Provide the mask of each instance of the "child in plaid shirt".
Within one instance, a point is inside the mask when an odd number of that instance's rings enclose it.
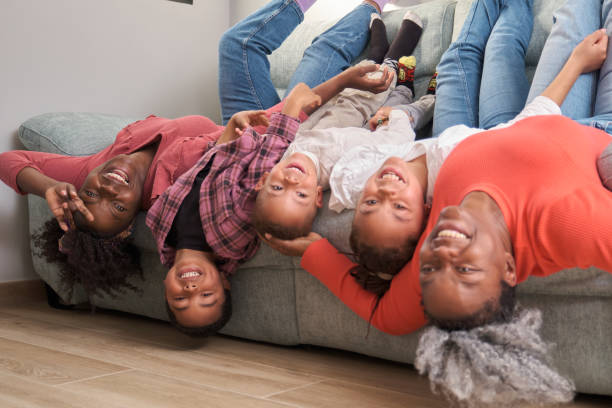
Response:
[[[321,97],[303,84],[299,84],[289,94],[280,113],[272,114],[265,134],[259,134],[251,127],[266,123],[264,111],[248,111],[235,114],[214,147],[208,150],[195,166],[185,173],[161,195],[148,212],[146,222],[155,237],[162,263],[170,268],[165,281],[167,306],[170,318],[180,330],[193,335],[207,335],[215,332],[226,323],[231,313],[228,278],[240,262],[253,256],[259,245],[255,231],[251,226],[251,217],[255,200],[255,188],[264,172],[269,171],[281,157],[295,136],[299,125],[298,117],[301,111],[316,107],[321,103]]]

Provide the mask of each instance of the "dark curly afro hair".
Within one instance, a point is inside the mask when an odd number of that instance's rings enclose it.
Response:
[[[89,297],[95,294],[106,294],[113,297],[128,290],[140,292],[139,288],[130,283],[127,279],[133,276],[143,278],[138,249],[132,244],[130,238],[100,238],[89,232],[78,230],[70,231],[66,233],[60,228],[55,219],[51,219],[44,224],[40,231],[32,235],[37,253],[49,262],[59,266],[62,285],[71,290],[75,284],[81,284]],[[66,253],[60,252],[58,244],[59,240],[63,235],[62,246]]]

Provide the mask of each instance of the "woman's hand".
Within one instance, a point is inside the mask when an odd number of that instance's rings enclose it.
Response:
[[[45,194],[45,198],[50,209],[57,221],[60,227],[64,231],[75,228],[74,220],[72,213],[78,211],[89,221],[93,221],[94,217],[77,194],[77,190],[72,184],[64,182],[59,182],[46,189]]]
[[[216,144],[223,144],[235,140],[242,135],[243,131],[248,127],[261,126],[268,126],[269,122],[267,116],[266,111],[262,110],[253,110],[249,111],[244,111],[238,112],[231,117],[223,133],[216,142]]]
[[[608,42],[608,37],[605,29],[599,29],[586,37],[575,47],[570,56],[571,63],[576,65],[581,68],[581,73],[588,73],[600,69],[606,58]]]
[[[373,132],[377,127],[381,125],[388,124],[389,117],[391,112],[394,108],[387,106],[379,108],[375,115],[369,120],[369,127]]]
[[[379,93],[388,89],[394,77],[391,71],[385,66],[379,75],[368,75],[371,73],[377,72],[381,66],[374,64],[368,65],[358,65],[350,67],[342,73],[347,88],[351,88],[368,91],[375,93]]]
[[[307,236],[297,238],[292,240],[283,240],[272,236],[268,233],[259,236],[265,243],[282,254],[290,256],[302,256],[310,244],[324,238],[322,236],[314,232],[310,232]]]

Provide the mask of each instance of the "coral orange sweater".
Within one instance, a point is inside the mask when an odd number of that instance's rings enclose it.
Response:
[[[522,282],[530,276],[546,276],[566,268],[595,266],[612,272],[612,193],[603,187],[596,169],[596,160],[600,153],[612,140],[607,133],[581,125],[563,116],[539,116],[523,120],[508,128],[483,132],[469,138],[456,147],[442,167],[435,186],[433,205],[429,221],[412,260],[396,276],[372,317],[372,325],[389,334],[406,334],[426,324],[421,305],[421,294],[419,282],[418,254],[421,244],[434,225],[441,210],[450,205],[458,205],[467,194],[473,191],[483,191],[493,198],[502,211],[511,236],[517,265],[518,283]],[[302,259],[302,266],[322,282],[351,309],[367,321],[370,317],[376,301],[375,295],[362,289],[348,273],[354,264],[324,239],[309,246]]]

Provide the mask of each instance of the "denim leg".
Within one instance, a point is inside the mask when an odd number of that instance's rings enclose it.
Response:
[[[476,0],[472,5],[457,40],[453,42],[443,55],[437,68],[438,72],[432,136],[437,136],[450,126],[462,124],[472,127],[478,127],[478,113],[480,85],[486,43],[499,15],[502,4],[502,0]]]
[[[588,126],[594,127],[598,129],[602,130],[606,132],[612,136],[612,113],[603,113],[592,117],[581,119],[575,120],[579,123]]]
[[[362,3],[342,18],[333,26],[315,38],[312,43],[305,51],[302,59],[291,79],[287,89],[287,93],[296,85],[302,81],[310,87],[314,87],[338,74],[350,66],[363,50],[369,38],[369,26],[371,14],[377,12],[375,7],[366,3]]]
[[[565,4],[556,11],[553,16],[553,26],[541,54],[528,97],[527,102],[531,101],[547,87],[561,70],[575,46],[586,36],[601,27],[601,0],[567,0]],[[564,115],[573,119],[591,117],[596,87],[596,73],[582,74],[572,88],[561,107]]]
[[[600,70],[595,103],[594,113],[596,116],[605,115],[611,116],[612,110],[612,43],[609,38],[606,61],[605,61]],[[612,0],[604,0],[602,8],[602,17],[603,27],[606,28],[608,35],[612,34]]]
[[[529,89],[529,85],[525,71],[525,57],[531,36],[533,25],[532,0],[517,0],[508,2],[502,9],[488,40],[485,51],[479,99],[479,128],[487,129],[512,119],[523,109]]]
[[[271,80],[269,62],[267,56],[275,50],[303,20],[303,13],[294,0],[274,0],[269,3],[225,32],[222,37],[219,44],[219,92],[223,120],[225,124],[234,113],[245,110],[258,109],[266,109],[278,103],[280,99]]]

